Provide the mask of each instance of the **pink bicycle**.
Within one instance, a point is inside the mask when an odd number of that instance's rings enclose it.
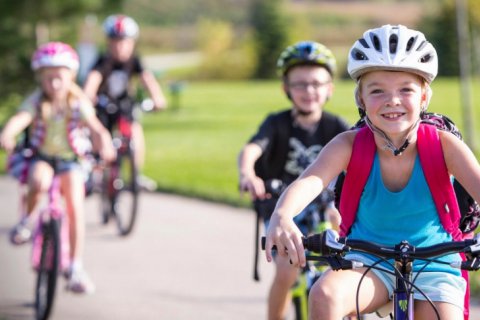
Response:
[[[32,265],[37,275],[35,290],[35,311],[36,319],[41,320],[48,319],[51,313],[54,301],[57,284],[57,279],[60,272],[67,270],[70,263],[70,259],[69,254],[70,250],[67,217],[61,204],[61,197],[58,178],[54,176],[52,183],[49,189],[47,205],[40,212],[37,225],[33,235]]]

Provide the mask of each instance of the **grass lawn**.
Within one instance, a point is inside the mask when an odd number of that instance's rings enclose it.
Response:
[[[184,87],[179,100],[179,107],[175,108],[174,100],[170,97],[170,109],[163,112],[144,115],[143,121],[147,144],[147,156],[144,172],[158,182],[159,190],[242,206],[249,204],[249,199],[240,197],[237,186],[238,180],[237,175],[236,158],[241,148],[251,136],[268,113],[291,107],[283,93],[279,81],[264,81],[234,82],[222,81],[220,82],[188,82]],[[456,79],[436,79],[433,85],[434,94],[429,110],[446,114],[463,130],[463,124],[460,103],[460,90]],[[353,98],[354,83],[349,80],[336,81],[336,92],[325,108],[342,116],[350,123],[354,123],[358,117]],[[473,102],[480,101],[480,91],[475,89],[479,84],[477,80],[472,84]],[[474,110],[474,123],[480,123],[480,110]],[[0,153],[0,166],[4,169],[5,151]],[[476,129],[474,136],[478,137],[479,129]],[[168,94],[168,86],[164,88]]]
[[[144,122],[147,144],[147,162],[143,171],[158,182],[160,190],[238,205],[246,205],[249,201],[240,197],[237,187],[237,177],[236,160],[238,153],[243,145],[255,131],[262,120],[270,112],[290,107],[289,101],[283,96],[278,80],[261,82],[195,82],[186,84],[180,99],[180,106],[161,113],[144,115]],[[462,129],[459,87],[455,79],[437,79],[433,86],[434,95],[429,110],[447,114]],[[339,114],[352,124],[358,116],[353,99],[354,84],[350,80],[336,82],[336,91],[326,109]],[[473,96],[473,101],[478,101],[479,93]],[[479,122],[479,115],[476,111],[475,121]]]

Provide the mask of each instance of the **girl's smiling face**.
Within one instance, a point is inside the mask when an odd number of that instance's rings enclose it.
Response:
[[[50,99],[55,100],[60,100],[66,98],[73,82],[74,82],[74,73],[69,69],[65,67],[46,67],[39,70],[40,76],[40,80],[42,88],[44,92]]]
[[[372,71],[362,76],[359,85],[359,97],[368,117],[373,124],[387,134],[392,138],[407,133],[419,118],[422,104],[426,103],[426,98],[423,79],[416,75],[408,72],[386,71]]]

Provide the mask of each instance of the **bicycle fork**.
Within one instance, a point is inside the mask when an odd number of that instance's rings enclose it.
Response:
[[[402,274],[401,278],[397,277],[396,281],[397,285],[394,294],[394,319],[399,320],[409,320],[414,319],[413,308],[413,290],[408,288],[408,284],[411,283],[412,269],[412,261],[406,261],[398,262],[398,260],[395,264],[396,268]]]

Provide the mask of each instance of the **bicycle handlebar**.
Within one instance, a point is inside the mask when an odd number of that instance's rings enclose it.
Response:
[[[425,259],[451,253],[465,253],[469,259],[460,263],[451,264],[454,267],[469,270],[480,270],[480,233],[474,238],[461,241],[454,241],[426,247],[417,247],[410,245],[407,241],[403,241],[393,247],[381,245],[370,241],[350,239],[346,237],[339,237],[336,231],[332,230],[326,230],[324,232],[303,238],[303,245],[306,250],[325,256],[336,256],[338,259],[341,254],[354,250],[360,251],[376,255],[386,259],[394,259],[398,260],[407,259]],[[262,249],[265,250],[265,237],[262,237]],[[319,260],[318,257],[307,257],[308,259]],[[326,259],[329,264],[331,264],[330,260]],[[272,250],[276,250],[275,246]]]

